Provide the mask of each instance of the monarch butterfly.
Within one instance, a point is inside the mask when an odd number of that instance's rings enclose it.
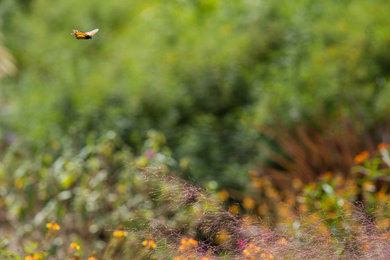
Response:
[[[99,31],[99,29],[95,29],[91,31],[85,33],[77,30],[75,29],[73,29],[73,31],[72,35],[76,35],[74,36],[78,39],[88,39],[93,38],[91,37]]]

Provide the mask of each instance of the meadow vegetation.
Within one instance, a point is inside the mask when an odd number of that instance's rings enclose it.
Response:
[[[389,2],[381,0],[336,1],[178,0],[165,2],[153,0],[112,0],[103,2],[67,0],[1,0],[0,8],[0,259],[42,259],[293,259],[382,259],[390,254],[389,176],[390,164],[390,83],[390,29]],[[86,30],[101,29],[91,40],[77,40],[71,35],[72,29]]]

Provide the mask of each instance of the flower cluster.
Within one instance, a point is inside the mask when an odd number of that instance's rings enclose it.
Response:
[[[156,245],[154,241],[152,240],[144,240],[142,243],[142,244],[144,247],[148,247],[153,249],[156,248]]]
[[[181,239],[181,244],[179,248],[180,251],[185,251],[194,247],[197,246],[198,242],[195,240],[191,238],[185,238],[185,237]]]
[[[56,231],[60,230],[61,227],[55,222],[50,222],[46,224],[46,227],[47,229]]]
[[[255,259],[255,257],[260,250],[259,247],[255,246],[253,243],[249,243],[247,247],[242,251],[244,252],[242,252],[244,256],[250,259]]]

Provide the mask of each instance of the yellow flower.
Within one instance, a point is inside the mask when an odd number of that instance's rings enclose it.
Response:
[[[236,215],[238,214],[240,209],[238,205],[231,205],[229,208],[229,212],[232,214]]]
[[[363,151],[357,155],[355,156],[354,161],[357,164],[359,164],[363,162],[368,158],[369,158],[369,152],[365,150],[366,151]]]
[[[252,243],[249,243],[247,247],[243,250],[243,254],[246,256],[250,257],[252,259],[260,249]]]
[[[253,198],[245,197],[243,201],[243,207],[249,210],[254,208],[255,206],[255,202],[256,204],[255,200],[251,199]]]
[[[46,224],[46,227],[50,230],[60,230],[60,226],[55,222],[50,222]]]
[[[116,237],[120,238],[121,237],[125,237],[129,234],[128,233],[122,230],[117,230],[113,232],[113,236]]]
[[[229,198],[229,194],[228,191],[224,190],[220,190],[222,191],[218,192],[218,197],[223,201],[227,200]]]
[[[279,243],[282,245],[287,245],[287,240],[283,237],[279,239]]]
[[[88,260],[97,260],[97,258],[92,256],[93,257],[89,257]]]
[[[185,237],[181,239],[181,244],[179,248],[180,251],[183,251],[192,247],[192,246],[196,246],[198,243],[195,239],[189,238],[189,239]]]
[[[144,240],[142,243],[142,245],[146,247],[146,246],[150,246],[149,247],[154,249],[155,247],[156,249],[156,245],[154,241],[152,240]]]
[[[217,233],[216,238],[216,242],[221,245],[222,244],[227,241],[229,237],[229,233],[225,230],[219,230]]]
[[[23,259],[27,260],[36,260],[43,259],[43,255],[42,254],[34,253],[34,254],[27,256]]]
[[[191,238],[190,238],[187,243],[189,244],[187,245],[192,245],[196,246],[198,242],[195,240]]]
[[[75,242],[73,242],[70,244],[70,248],[78,250],[80,250],[80,246]]]
[[[188,259],[182,256],[177,256],[176,258],[175,256],[173,260],[184,260]]]

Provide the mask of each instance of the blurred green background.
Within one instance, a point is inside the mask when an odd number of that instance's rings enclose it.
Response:
[[[1,131],[3,139],[8,134],[31,141],[34,146],[43,147],[52,141],[69,142],[81,148],[89,135],[100,136],[109,130],[114,131],[138,153],[149,131],[153,129],[162,133],[175,158],[182,161],[183,175],[196,182],[216,181],[223,186],[243,187],[248,169],[259,164],[263,156],[259,144],[262,140],[258,125],[290,124],[319,118],[330,122],[343,117],[367,126],[388,119],[390,90],[389,85],[390,47],[389,18],[386,11],[389,4],[385,1],[277,1],[222,1],[216,0],[138,1],[56,1],[34,0],[24,1],[2,0],[0,4],[2,43],[13,57],[17,70],[16,75],[1,80]],[[99,32],[92,40],[82,41],[70,36],[73,28],[84,31],[99,28]]]
[[[297,181],[296,190],[303,183],[314,181],[326,171],[348,175],[355,155],[363,149],[373,150],[378,142],[390,142],[390,15],[390,2],[382,0],[328,1],[301,0],[297,1],[241,0],[174,0],[170,1],[142,0],[79,1],[73,0],[0,0],[0,193],[4,198],[0,203],[10,215],[20,220],[31,214],[41,213],[35,223],[40,223],[54,212],[59,218],[67,215],[62,203],[80,192],[86,196],[76,198],[71,210],[83,212],[85,218],[100,211],[98,228],[105,226],[104,213],[125,203],[127,198],[120,185],[128,185],[132,195],[142,194],[147,210],[154,202],[148,196],[136,174],[130,174],[146,166],[163,166],[163,172],[174,172],[191,183],[213,191],[228,190],[231,201],[242,201],[246,195],[255,192],[249,185],[263,176],[269,177],[278,190],[289,190],[293,179]],[[88,207],[103,197],[115,186],[122,195],[110,209]],[[100,31],[90,40],[77,40],[71,35],[72,29],[88,31],[96,28]],[[125,221],[134,209],[130,207],[110,220],[112,225]],[[88,197],[96,190],[99,195]]]

